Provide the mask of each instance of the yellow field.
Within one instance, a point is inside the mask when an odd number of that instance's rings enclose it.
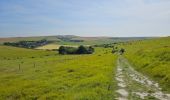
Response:
[[[52,44],[49,44],[35,48],[37,49],[46,50],[59,49],[60,46],[75,47],[78,47],[78,45],[64,45]]]

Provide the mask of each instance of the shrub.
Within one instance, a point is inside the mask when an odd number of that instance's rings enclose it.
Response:
[[[121,48],[119,52],[121,53],[119,54],[123,54],[125,51],[125,49]]]
[[[113,47],[112,52],[113,53],[118,52],[118,47]]]
[[[60,46],[59,50],[59,54],[66,54],[67,52],[66,53],[66,48],[64,46]]]
[[[91,45],[88,50],[88,53],[91,54],[94,52],[94,49]]]

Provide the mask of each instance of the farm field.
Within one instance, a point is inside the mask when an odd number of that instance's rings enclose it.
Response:
[[[0,46],[0,81],[1,79],[0,86],[0,99],[3,100],[7,99],[18,100],[31,100],[35,99],[42,100],[46,99],[51,100],[86,100],[84,99],[93,100],[112,100],[115,96],[114,90],[116,86],[113,78],[115,74],[114,73],[115,68],[116,64],[116,55],[111,54],[112,49],[100,48],[95,48],[96,51],[95,54],[87,55],[60,55],[53,51],[33,50],[29,49],[15,48],[17,47]]]
[[[47,50],[59,49],[60,46],[73,47],[78,47],[78,45],[62,45],[52,44],[48,44],[43,46],[41,46],[34,49]]]
[[[76,48],[80,45],[61,45],[55,43],[49,44],[42,46],[40,46],[34,49],[45,50],[54,50],[59,49],[60,46],[71,47],[75,47]],[[88,45],[82,45],[85,46],[90,46]]]

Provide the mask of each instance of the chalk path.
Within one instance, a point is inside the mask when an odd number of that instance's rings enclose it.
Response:
[[[170,94],[164,93],[160,87],[159,88],[159,84],[153,81],[147,77],[143,75],[135,70],[133,68],[128,62],[126,59],[121,56],[118,59],[117,63],[117,67],[116,74],[115,78],[117,82],[117,87],[118,87],[116,91],[117,93],[117,97],[114,99],[119,100],[170,100]]]

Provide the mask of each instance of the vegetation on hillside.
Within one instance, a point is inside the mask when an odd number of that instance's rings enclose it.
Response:
[[[128,42],[122,45],[121,46],[121,47],[125,47],[126,51],[125,55],[135,67],[137,70],[142,72],[145,74],[146,74],[154,79],[160,83],[164,90],[170,91],[170,66],[169,68],[170,62],[170,37],[165,37],[163,38],[159,38],[155,39],[147,40],[132,42]]]
[[[19,47],[28,48],[34,48],[40,46],[45,45],[49,43],[51,43],[51,41],[48,41],[45,39],[37,41],[26,41],[12,42],[5,42],[4,45],[11,46]]]
[[[0,38],[0,44],[3,44],[5,42],[12,42],[27,41],[39,41],[43,39],[46,39],[48,41],[53,41],[53,43],[55,43],[59,45],[97,45],[108,44],[117,42],[130,41],[137,40],[148,39],[150,38],[144,37],[125,37],[127,38],[119,37],[116,38],[112,37],[83,37],[71,35],[58,35],[54,36],[44,36],[28,37],[18,37],[4,38]]]
[[[109,44],[104,44],[94,45],[94,47],[99,47],[110,48],[114,48],[114,45],[112,44],[118,44],[116,43],[111,43]]]

